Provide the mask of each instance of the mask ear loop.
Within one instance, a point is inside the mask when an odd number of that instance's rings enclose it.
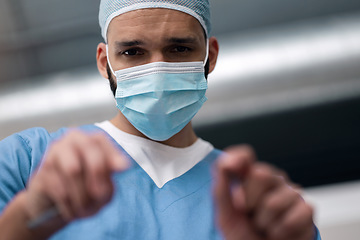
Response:
[[[209,56],[209,40],[207,37],[206,44],[206,54],[205,59],[203,63],[203,67],[205,67]]]
[[[113,75],[116,77],[116,75],[110,63],[108,49],[108,44],[106,44],[106,48],[107,60],[109,67]]]

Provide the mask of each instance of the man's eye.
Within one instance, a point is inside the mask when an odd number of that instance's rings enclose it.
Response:
[[[135,49],[129,49],[125,51],[122,52],[123,55],[132,56],[138,55],[142,55],[143,54],[140,50],[133,48]]]
[[[175,49],[176,52],[181,52],[182,53],[183,52],[190,51],[190,48],[183,46],[179,46],[175,47]]]

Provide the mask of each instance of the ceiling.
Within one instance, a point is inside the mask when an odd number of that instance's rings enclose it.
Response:
[[[75,1],[67,0],[0,0],[0,86],[12,85],[16,82],[20,84],[28,79],[33,77],[95,64],[95,50],[97,43],[101,40],[97,17],[99,0],[95,1],[79,0]],[[344,13],[350,13],[360,10],[360,1],[352,0],[338,1],[334,0],[300,1],[275,0],[271,1],[265,0],[211,0],[212,6],[213,34],[218,36],[232,32],[236,32],[292,22],[300,20]]]

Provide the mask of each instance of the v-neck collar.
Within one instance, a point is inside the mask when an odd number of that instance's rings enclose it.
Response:
[[[186,173],[207,156],[214,148],[211,144],[201,139],[199,139],[191,146],[184,148],[177,148],[169,146],[137,136],[126,133],[117,128],[108,121],[103,121],[105,122],[94,124],[98,127],[102,129],[110,135],[149,176],[158,188],[162,188],[168,182]]]

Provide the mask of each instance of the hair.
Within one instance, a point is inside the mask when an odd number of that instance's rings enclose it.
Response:
[[[117,85],[117,84],[113,77],[108,63],[107,62],[106,69],[107,73],[109,82],[110,88],[115,98],[116,91]]]
[[[107,62],[106,69],[107,73],[109,82],[110,88],[114,96],[115,97],[117,86],[116,80],[114,79],[108,63]],[[205,67],[205,78],[207,79],[209,72],[209,60],[207,60]]]

